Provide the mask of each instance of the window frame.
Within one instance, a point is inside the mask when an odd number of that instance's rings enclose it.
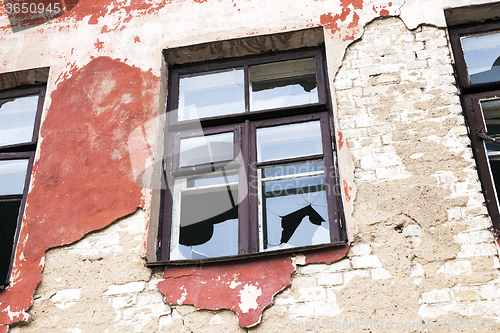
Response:
[[[238,217],[239,230],[238,243],[239,250],[237,255],[199,259],[170,260],[171,234],[173,199],[167,185],[161,192],[161,207],[158,237],[157,262],[172,265],[176,265],[223,261],[252,257],[267,256],[278,253],[295,252],[344,244],[347,240],[340,191],[339,179],[333,128],[331,99],[328,93],[328,82],[323,47],[310,47],[296,50],[271,53],[172,66],[168,70],[168,96],[166,106],[165,138],[162,169],[163,179],[172,179],[179,176],[186,176],[202,170],[224,165],[238,167],[238,163],[234,161],[229,164],[225,162],[184,167],[179,167],[179,157],[169,153],[178,150],[180,138],[189,137],[188,133],[196,133],[193,126],[201,124],[203,134],[213,134],[234,131],[235,157],[238,145],[245,145],[243,156],[243,164],[239,168],[239,174],[245,174],[247,178],[248,195],[240,202]],[[327,191],[328,211],[328,218],[330,225],[330,243],[259,252],[259,243],[258,196],[250,194],[252,181],[257,181],[257,168],[250,170],[251,161],[256,162],[256,137],[254,133],[257,128],[304,122],[313,119],[319,120],[322,128],[322,143],[323,153],[320,157],[324,160],[324,176],[333,192]],[[314,58],[318,96],[318,102],[307,104],[254,111],[250,111],[249,66],[300,59]],[[237,67],[244,68],[244,98],[245,112],[191,120],[178,121],[179,84],[181,75],[198,74]],[[255,163],[260,166],[311,160],[311,155],[287,160]],[[243,177],[239,177],[240,186]]]
[[[500,31],[500,22],[494,22],[479,24],[469,24],[456,26],[448,28],[450,41],[455,61],[455,65],[456,79],[462,93],[466,94],[480,92],[487,90],[500,89],[500,81],[474,84],[470,84],[468,81],[468,76],[467,67],[464,54],[462,47],[461,38],[468,35],[481,34],[496,31]]]
[[[33,133],[30,141],[0,146],[0,160],[12,160],[27,159],[28,162],[22,195],[1,195],[0,200],[21,199],[19,212],[17,219],[10,262],[5,282],[0,280],[0,289],[4,289],[9,283],[11,277],[14,261],[17,246],[29,189],[34,160],[36,152],[42,113],[45,97],[46,89],[46,85],[38,85],[11,89],[0,91],[0,99],[16,98],[33,95],[38,95],[38,100],[36,113],[33,125]]]
[[[486,126],[482,109],[480,104],[482,100],[498,97],[500,97],[500,80],[490,82],[473,84],[469,83],[469,77],[464,52],[462,46],[461,38],[470,35],[483,34],[491,32],[500,32],[500,21],[491,21],[484,23],[472,23],[464,24],[448,27],[451,48],[455,60],[454,64],[457,84],[460,92],[460,98],[473,153],[487,209],[490,217],[492,221],[493,229],[496,235],[500,235],[500,205],[486,148],[486,141],[484,137]]]

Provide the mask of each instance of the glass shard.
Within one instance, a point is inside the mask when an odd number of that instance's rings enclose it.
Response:
[[[294,171],[290,165],[286,166],[287,173],[280,177],[277,172],[267,172],[280,167],[264,168],[259,170],[260,174],[272,177],[273,179],[261,177],[261,197],[259,210],[261,215],[262,242],[261,246],[264,251],[285,248],[320,244],[330,242],[326,194],[326,186],[323,172],[322,161],[314,161],[306,163],[297,163]],[[310,176],[311,172],[316,174]],[[297,172],[300,170],[305,172]]]
[[[249,67],[250,86],[250,94],[251,98],[250,105],[250,110],[254,111],[309,104],[318,102],[318,95],[315,64],[314,58],[309,58],[252,66]]]

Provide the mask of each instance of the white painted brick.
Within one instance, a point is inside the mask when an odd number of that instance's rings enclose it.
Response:
[[[321,273],[316,275],[317,279],[319,285],[323,286],[324,285],[339,285],[343,283],[342,273]]]
[[[484,299],[496,298],[500,298],[500,285],[496,284],[490,284],[484,286],[480,288],[479,292],[480,296]]]
[[[431,291],[422,293],[420,300],[421,303],[434,303],[447,302],[451,301],[450,296],[449,290],[448,289],[436,290],[438,289],[434,289]]]
[[[300,293],[299,300],[300,301],[309,301],[313,302],[317,300],[325,300],[326,298],[326,290],[322,287],[306,287],[298,289],[299,295]]]
[[[396,167],[378,168],[375,170],[376,176],[378,180],[387,180],[391,179],[393,180],[405,178],[410,177],[411,175],[404,167],[400,166],[394,166]]]
[[[375,268],[382,267],[382,265],[380,261],[376,255],[365,255],[363,256],[355,256],[351,258],[352,265],[354,269],[361,268]]]
[[[61,309],[66,309],[74,305],[80,299],[81,293],[81,288],[79,289],[66,289],[57,291],[50,299],[53,302],[55,306]]]
[[[321,272],[325,272],[329,265],[323,264],[311,264],[304,266],[300,267],[300,270],[301,274],[315,274]]]
[[[140,281],[142,282],[132,282],[122,285],[111,285],[108,289],[103,295],[106,296],[121,294],[132,293],[136,293],[144,290],[145,286],[145,282]]]
[[[466,260],[455,260],[457,261],[448,262],[443,265],[437,272],[439,273],[443,273],[448,276],[458,275],[469,274],[472,272],[472,267],[470,262]]]
[[[419,309],[417,314],[424,318],[435,318],[446,315],[449,313],[457,313],[465,316],[468,315],[468,306],[465,304],[460,304],[453,303],[449,304],[422,304]]]
[[[500,269],[500,259],[497,257],[493,257],[493,265],[495,269]]]
[[[500,300],[486,300],[488,301],[473,302],[468,305],[470,314],[472,316],[500,316]]]
[[[419,285],[422,282],[425,275],[425,272],[421,264],[417,262],[413,261],[411,265],[411,268],[410,277],[413,277],[415,285]]]
[[[389,271],[383,268],[375,268],[377,269],[372,269],[370,270],[372,278],[372,279],[377,280],[383,279],[387,279],[392,277]]]
[[[365,278],[369,278],[369,271],[365,270],[352,270],[354,271],[349,271],[344,273],[344,283],[347,284],[354,278],[357,277]]]
[[[331,264],[332,265],[328,265],[326,272],[336,272],[345,271],[350,269],[350,260],[348,259],[344,259],[342,260],[341,260]]]
[[[468,232],[463,232],[454,236],[455,240],[456,241],[461,244],[470,244],[486,242],[492,242],[494,241],[492,232],[491,232],[487,230],[482,230],[478,231]]]
[[[116,309],[120,309],[134,305],[137,301],[137,296],[135,295],[127,295],[129,296],[117,297],[113,298],[112,301],[112,306]]]
[[[137,301],[137,304],[140,306],[144,305],[159,304],[163,304],[163,298],[162,294],[158,292],[159,293],[147,294],[139,294]]]
[[[292,305],[288,308],[289,312],[289,315],[291,318],[306,317],[314,315],[314,308],[312,303],[298,303]]]
[[[339,79],[335,81],[335,89],[338,90],[343,90],[347,89],[352,88],[353,84],[353,82],[352,80],[348,78],[343,78],[345,79]]]
[[[374,171],[356,171],[355,176],[355,178],[359,181],[372,181],[377,179]]]
[[[339,315],[342,311],[339,307],[337,303],[335,302],[327,301],[329,302],[323,302],[319,301],[321,302],[314,302],[313,305],[314,314],[317,316],[332,316]]]
[[[421,228],[420,226],[415,224],[411,224],[403,228],[403,235],[404,235],[408,237],[413,236],[420,236],[421,234]]]
[[[360,243],[362,244],[356,244],[351,246],[349,250],[348,256],[354,256],[367,255],[371,253],[371,246],[368,244]]]
[[[157,284],[165,279],[153,279],[148,282],[148,290],[157,290]]]

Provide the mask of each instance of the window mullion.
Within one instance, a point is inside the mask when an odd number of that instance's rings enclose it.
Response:
[[[249,72],[249,68],[248,64],[245,64],[244,67],[244,91],[245,107],[245,111],[246,113],[250,112],[250,87]]]

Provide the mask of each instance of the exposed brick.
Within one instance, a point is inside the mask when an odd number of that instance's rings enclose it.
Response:
[[[121,294],[132,293],[136,293],[144,290],[145,286],[145,282],[139,281],[141,282],[132,282],[122,285],[111,285],[108,289],[103,295],[106,296]]]
[[[318,283],[318,284],[322,286],[327,285],[339,285],[343,283],[342,273],[321,273],[316,275]]]
[[[356,244],[351,246],[348,253],[348,256],[354,256],[367,255],[371,253],[371,246],[368,244],[360,243],[362,244]]]
[[[450,293],[448,289],[437,290],[435,289],[429,292],[425,292],[421,294],[421,300],[420,298],[421,303],[434,303],[447,302],[451,301],[450,297]]]
[[[484,286],[480,288],[479,293],[480,297],[484,299],[496,298],[500,298],[500,285],[496,284],[490,284]]]

